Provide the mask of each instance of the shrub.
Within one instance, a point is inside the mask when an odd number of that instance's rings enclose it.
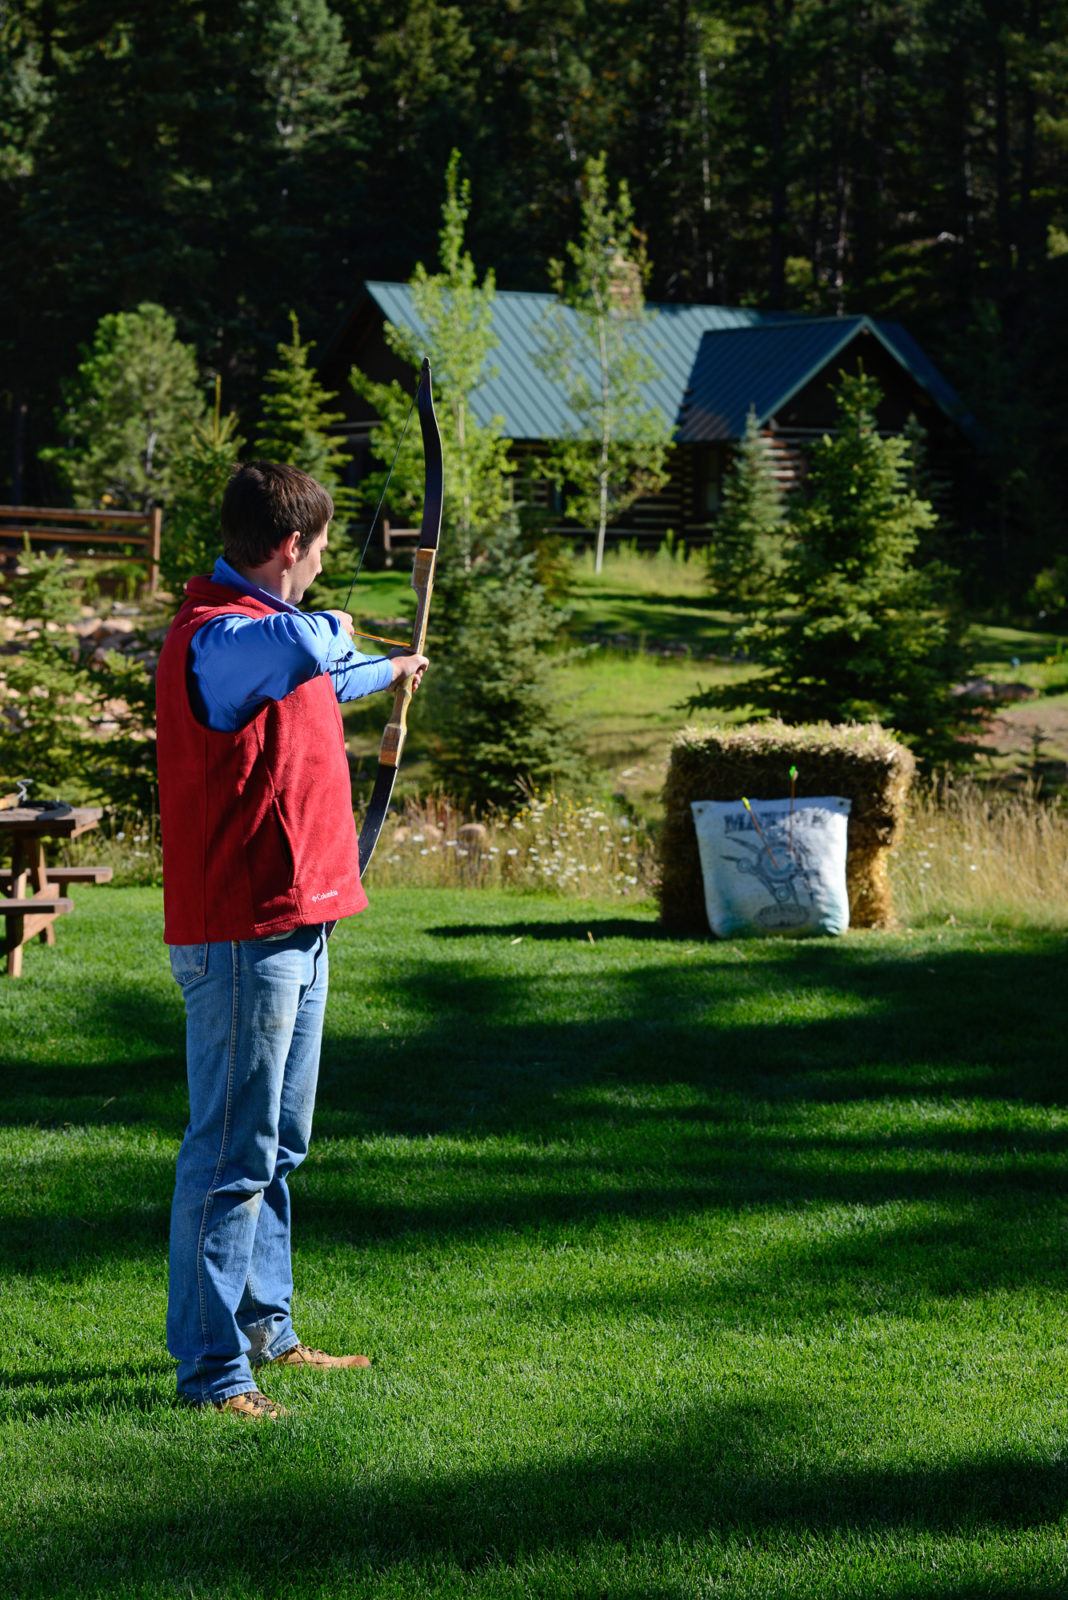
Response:
[[[723,504],[716,522],[709,558],[710,575],[718,597],[726,604],[747,604],[763,598],[773,567],[774,552],[784,519],[782,493],[772,467],[769,448],[751,408],[747,418],[745,433],[724,483]]]
[[[1051,565],[1041,570],[1036,576],[1028,596],[1028,602],[1042,622],[1057,629],[1068,627],[1068,555],[1059,555]]]
[[[78,589],[65,558],[27,553],[20,572],[8,584],[11,605],[6,615],[16,624],[8,651],[0,660],[0,788],[9,789],[18,778],[34,782],[33,797],[134,806],[148,812],[155,810],[154,700],[152,679],[141,660],[81,639],[71,626],[79,614]]]
[[[221,388],[217,381],[214,407],[208,421],[196,424],[187,443],[176,455],[174,466],[175,494],[164,520],[161,553],[161,573],[165,586],[179,598],[188,579],[196,575],[210,574],[221,548],[220,506],[226,484],[245,443],[237,432],[237,417],[232,413],[224,417],[221,413]]]
[[[41,459],[54,463],[80,506],[105,505],[143,510],[171,498],[173,456],[206,410],[198,378],[195,351],[177,338],[174,320],[163,308],[147,301],[134,310],[101,317],[91,346],[84,348],[76,375],[64,388],[65,409],[58,425],[67,442],[41,451]]]
[[[426,682],[431,706],[428,720],[433,729],[432,764],[436,781],[462,804],[478,811],[490,807],[515,809],[524,793],[576,779],[579,767],[573,731],[559,710],[555,688],[554,660],[547,651],[562,620],[537,580],[535,555],[525,545],[514,513],[485,544],[471,568],[444,561],[441,572],[441,651]]]
[[[951,575],[947,567],[915,563],[921,534],[935,523],[934,511],[909,485],[909,443],[902,437],[880,438],[875,418],[881,392],[864,374],[842,377],[838,395],[838,430],[814,446],[804,504],[791,516],[782,575],[767,605],[741,637],[766,674],[757,680],[696,696],[691,705],[760,705],[790,723],[876,721],[894,729],[929,760],[961,750],[960,738],[980,713],[953,690],[969,673],[963,621],[951,594]]]
[[[344,420],[344,413],[330,408],[338,398],[319,383],[309,360],[315,344],[302,342],[296,313],[290,311],[291,341],[277,345],[278,365],[268,371],[262,403],[262,418],[254,446],[256,456],[296,466],[316,479],[333,497],[337,521],[344,526],[356,503],[354,491],[344,485],[343,476],[350,464],[350,453],[340,444],[335,430]]]

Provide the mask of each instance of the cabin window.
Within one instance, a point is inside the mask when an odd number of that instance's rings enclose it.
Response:
[[[696,477],[696,512],[699,521],[714,520],[719,513],[722,501],[723,480],[726,462],[726,452],[722,447],[706,446],[701,449]]]

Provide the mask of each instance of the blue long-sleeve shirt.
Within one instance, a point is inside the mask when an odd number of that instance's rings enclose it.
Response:
[[[303,612],[290,603],[251,583],[219,556],[211,580],[249,595],[272,607],[273,614],[264,618],[232,614],[213,619],[197,630],[190,644],[191,695],[198,718],[215,731],[236,731],[269,699],[280,700],[300,685],[323,672],[331,674],[337,699],[343,702],[364,697],[390,685],[393,674],[392,662],[385,656],[368,657],[357,652],[336,617],[326,612]]]

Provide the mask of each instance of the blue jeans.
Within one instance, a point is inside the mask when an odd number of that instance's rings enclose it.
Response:
[[[179,1395],[196,1404],[213,1403],[256,1388],[251,1366],[282,1354],[298,1343],[291,1318],[290,1202],[286,1179],[306,1156],[310,1137],[328,981],[328,923],[301,927],[279,939],[170,946],[171,967],[185,998],[190,1119],[179,1154],[171,1218],[167,1347],[177,1360]]]

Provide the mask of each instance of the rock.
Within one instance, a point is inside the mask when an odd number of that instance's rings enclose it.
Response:
[[[457,840],[461,854],[465,853],[477,862],[488,843],[489,831],[483,824],[475,822],[463,824],[457,829]]]
[[[1038,691],[1029,685],[1016,681],[998,681],[983,677],[975,677],[953,687],[952,692],[956,697],[970,702],[994,705],[1021,702],[1037,697]]]
[[[88,637],[99,642],[114,636],[130,634],[135,630],[135,622],[130,618],[113,615],[105,620],[100,620],[94,629],[88,633]]]
[[[995,682],[994,687],[996,699],[1001,703],[1013,703],[1029,700],[1038,697],[1038,690],[1026,684],[1018,682]]]

